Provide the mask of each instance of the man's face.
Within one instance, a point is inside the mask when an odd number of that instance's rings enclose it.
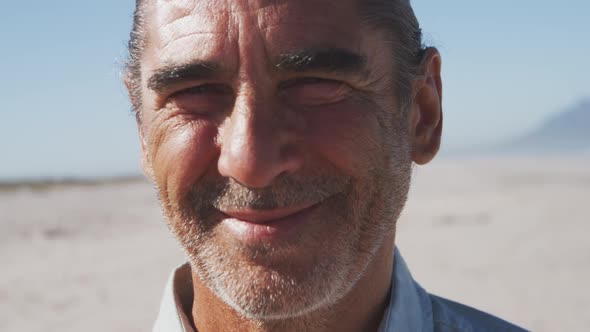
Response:
[[[381,33],[362,24],[356,1],[331,0],[313,1],[176,1],[154,0],[147,12],[147,45],[142,62],[142,133],[145,163],[156,184],[170,227],[185,248],[197,278],[220,298],[246,317],[265,319],[293,317],[335,302],[351,289],[376,255],[384,246],[392,250],[394,227],[407,195],[411,164],[406,119],[395,96],[391,47]]]

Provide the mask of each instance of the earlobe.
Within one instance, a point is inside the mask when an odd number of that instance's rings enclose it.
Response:
[[[410,131],[412,143],[412,160],[418,164],[425,164],[431,161],[437,155],[441,142],[443,118],[442,115],[442,91],[441,68],[441,60],[440,55],[435,48],[428,48],[425,53],[420,68],[421,75],[415,80],[413,88],[413,100],[411,112],[409,119],[410,123]]]

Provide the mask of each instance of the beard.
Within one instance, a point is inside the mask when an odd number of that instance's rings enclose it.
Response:
[[[338,302],[354,287],[383,244],[385,238],[395,232],[395,225],[407,198],[411,174],[411,164],[409,157],[394,159],[389,153],[374,162],[363,178],[311,171],[279,176],[270,187],[259,189],[249,188],[230,178],[203,180],[189,188],[181,201],[175,202],[168,200],[164,192],[159,193],[171,230],[186,252],[193,274],[220,299],[244,317],[259,321],[273,321],[298,317]],[[272,243],[244,244],[230,237],[220,226],[222,218],[219,211],[243,208],[262,210],[291,207],[310,203],[317,204],[304,229],[278,245]]]

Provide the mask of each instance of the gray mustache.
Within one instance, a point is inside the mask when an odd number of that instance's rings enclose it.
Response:
[[[212,208],[219,210],[234,209],[241,209],[245,208],[263,210],[283,208],[308,204],[315,204],[344,191],[350,185],[350,178],[346,176],[328,176],[318,175],[304,178],[295,178],[291,176],[279,176],[269,187],[261,188],[250,188],[231,178],[226,178],[213,182],[205,182],[193,188],[190,194],[190,199],[193,205],[199,210],[208,210]]]

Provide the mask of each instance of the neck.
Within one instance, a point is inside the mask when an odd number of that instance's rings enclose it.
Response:
[[[302,316],[281,320],[266,321],[250,320],[243,317],[218,298],[199,280],[195,273],[192,274],[194,291],[194,297],[192,311],[192,317],[198,332],[223,331],[250,331],[254,332],[295,331],[377,331],[388,303],[392,277],[394,246],[394,238],[393,234],[385,239],[383,244],[367,267],[359,280],[345,296],[338,302]]]

